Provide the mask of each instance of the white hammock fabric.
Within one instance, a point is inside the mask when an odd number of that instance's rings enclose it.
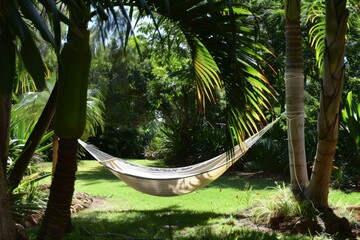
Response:
[[[99,150],[95,147],[79,140],[79,143],[97,160],[121,180],[134,189],[150,195],[161,196],[175,196],[187,194],[207,185],[212,182],[220,176],[233,164],[242,156],[246,153],[249,148],[281,118],[279,117],[258,132],[235,147],[232,154],[223,153],[209,160],[196,164],[184,167],[174,168],[162,168],[142,166],[117,158]]]

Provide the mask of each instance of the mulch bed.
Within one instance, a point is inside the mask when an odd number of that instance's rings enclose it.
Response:
[[[45,213],[45,209],[43,209],[38,212],[30,215],[25,218],[22,222],[18,223],[16,223],[17,233],[17,239],[27,239],[26,235],[26,230],[41,223],[41,222],[44,217]],[[97,201],[87,193],[74,193],[74,194],[70,210],[72,214],[77,213],[82,210],[92,207],[92,204]]]
[[[268,224],[262,224],[254,221],[251,216],[251,209],[246,210],[237,215],[237,225],[239,226],[270,233],[274,231],[289,234],[302,234],[307,235],[310,233],[314,236],[324,233],[324,234],[333,236],[336,239],[360,239],[360,206],[349,206],[345,208],[355,214],[355,222],[350,223],[346,218],[342,218],[335,215],[332,210],[321,214],[315,219],[286,218],[282,217],[273,217],[270,219]]]

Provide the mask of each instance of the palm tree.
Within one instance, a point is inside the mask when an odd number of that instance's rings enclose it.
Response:
[[[12,220],[10,209],[10,200],[7,193],[6,180],[6,172],[9,144],[9,126],[10,118],[11,100],[12,86],[15,75],[15,45],[13,42],[13,37],[8,27],[6,27],[4,19],[0,19],[0,49],[2,53],[0,56],[0,104],[1,117],[0,118],[0,230],[1,232],[0,239],[15,239],[15,226]],[[2,1],[0,8],[3,9],[3,3]]]
[[[60,42],[60,38],[55,39],[44,22],[40,21],[40,15],[36,8],[32,2],[22,1],[17,3],[7,0],[0,2],[0,48],[1,52],[0,61],[0,109],[1,113],[0,126],[0,221],[0,239],[15,239],[15,228],[10,213],[9,202],[9,198],[7,194],[7,185],[5,175],[8,155],[9,143],[9,124],[12,92],[15,76],[16,57],[15,46],[15,41],[17,37],[21,42],[20,52],[21,58],[27,70],[35,82],[38,89],[41,89],[44,85],[45,68],[39,51],[35,43],[26,21],[21,17],[21,13],[28,19],[41,34],[43,38],[52,44],[56,50],[56,45]],[[57,12],[53,11],[56,9],[55,4],[49,1],[45,7],[48,14],[54,16],[53,20],[57,19]],[[59,25],[59,22],[53,21],[55,30]],[[55,32],[58,33],[56,29]]]
[[[198,57],[202,55],[202,51],[208,51],[212,57],[214,62],[205,69],[214,68],[214,63],[217,65],[221,79],[213,78],[215,81],[205,81],[201,69],[196,69],[198,75],[195,80],[198,96],[200,107],[204,102],[205,96],[214,102],[213,91],[219,87],[224,90],[226,105],[226,115],[227,125],[229,132],[228,138],[230,149],[233,145],[234,135],[239,141],[243,138],[245,134],[251,134],[257,130],[257,123],[265,119],[263,109],[267,108],[269,103],[267,98],[270,94],[266,79],[263,75],[259,73],[257,61],[264,61],[258,53],[268,51],[255,41],[254,29],[250,26],[254,24],[251,12],[249,12],[235,4],[229,9],[226,1],[212,2],[205,4],[201,1],[195,7],[191,7],[189,3],[173,3],[171,6],[172,11],[166,11],[166,6],[159,7],[159,12],[175,21],[179,22],[180,27],[184,33],[188,43],[190,45],[193,62],[196,63]],[[183,17],[183,11],[188,16],[193,17]]]
[[[57,161],[50,189],[50,194],[43,223],[38,234],[38,239],[62,239],[65,229],[67,223],[70,218],[70,207],[74,190],[75,174],[77,170],[77,141],[82,135],[84,131],[86,123],[86,114],[87,84],[91,60],[91,55],[89,43],[89,38],[90,34],[87,25],[90,18],[90,6],[87,6],[84,1],[80,0],[75,2],[78,9],[68,6],[69,10],[70,20],[75,25],[70,25],[67,34],[67,40],[61,52],[59,62],[59,92],[54,119],[54,127],[55,133],[59,138],[58,161]]]
[[[256,130],[257,126],[256,121],[264,119],[262,108],[268,104],[264,92],[270,92],[266,86],[266,79],[256,70],[257,66],[255,59],[262,59],[253,48],[265,51],[261,46],[256,44],[249,34],[253,31],[249,28],[238,28],[239,24],[245,24],[248,20],[250,13],[240,8],[229,8],[226,2],[201,1],[187,2],[173,2],[169,5],[161,1],[150,1],[146,4],[142,1],[130,1],[126,4],[136,4],[143,11],[148,12],[152,10],[170,19],[181,27],[191,49],[191,53],[197,74],[198,92],[199,99],[202,103],[205,96],[213,100],[214,88],[224,86],[228,101],[228,110],[229,128],[236,137],[241,138],[243,131],[251,132]],[[85,109],[82,102],[82,94],[86,87],[91,57],[90,54],[87,23],[90,19],[90,8],[85,1],[79,0],[68,6],[70,11],[70,19],[73,23],[69,25],[68,40],[62,51],[59,66],[59,75],[60,87],[55,116],[55,132],[60,138],[59,142],[58,161],[50,191],[50,195],[44,220],[38,235],[38,239],[58,239],[62,238],[65,226],[70,214],[69,210],[74,186],[76,167],[77,140],[82,134],[84,129]],[[102,1],[93,1],[92,7],[99,13],[104,6]],[[128,16],[122,4],[117,2],[124,15]],[[220,73],[223,77],[223,84],[219,77]],[[233,144],[233,139],[229,135],[229,141]]]
[[[340,123],[340,105],[345,73],[344,63],[345,45],[345,38],[347,27],[347,23],[349,12],[346,7],[346,0],[326,0],[326,13],[325,18],[326,28],[325,33],[325,42],[322,86],[320,94],[320,109],[318,119],[318,140],[317,151],[313,171],[310,182],[309,189],[309,198],[313,201],[314,205],[320,208],[328,208],[328,196],[330,179],[338,136],[338,132]]]
[[[308,176],[307,171],[305,150],[304,127],[304,67],[301,49],[302,49],[301,39],[300,18],[300,0],[294,1],[290,0],[285,1],[286,29],[286,57],[285,76],[286,98],[286,109],[288,132],[288,145],[291,186],[292,191],[298,200],[304,199],[306,190],[308,185]]]
[[[287,62],[286,66],[297,67],[297,72],[291,76],[291,80],[286,75],[287,90],[287,112],[292,111],[292,118],[288,119],[289,149],[290,167],[292,188],[295,194],[301,193],[300,201],[305,198],[310,199],[318,209],[325,209],[329,208],[328,201],[329,185],[334,155],[337,142],[340,117],[340,104],[342,91],[344,80],[344,64],[345,36],[347,28],[348,12],[346,8],[346,0],[328,0],[324,2],[326,7],[325,20],[325,38],[324,42],[320,41],[322,37],[317,33],[313,41],[317,43],[317,49],[318,66],[322,66],[323,78],[321,86],[320,101],[320,109],[318,119],[318,139],[317,152],[314,166],[309,185],[306,170],[306,164],[303,134],[304,130],[303,73],[303,69],[302,58],[295,58],[287,55]],[[290,2],[296,1],[288,1],[286,8],[287,12],[296,10],[296,19],[300,19],[300,1],[298,1],[297,6],[290,6]],[[301,44],[300,40],[296,42],[292,41],[287,37],[286,41],[288,45],[287,50],[287,54],[289,46],[301,50]],[[297,75],[298,79],[298,85],[289,86],[290,80],[291,84]],[[288,60],[294,60],[298,60],[297,64],[289,64]],[[321,28],[323,22],[316,23],[317,29]],[[300,27],[298,27],[297,38],[300,39]],[[324,53],[322,62],[319,56]],[[298,108],[290,108],[295,104]],[[287,15],[287,25],[288,23],[288,13]],[[286,33],[288,37],[288,27]],[[293,153],[297,153],[298,157]],[[300,56],[300,51],[297,56]]]
[[[33,156],[43,138],[44,134],[48,133],[49,136],[53,136],[49,128],[54,114],[58,90],[58,81],[56,81],[54,86],[49,88],[50,94],[47,90],[40,92],[32,92],[24,94],[14,110],[12,107],[11,129],[17,127],[19,123],[26,122],[27,129],[25,131],[25,144],[20,154],[13,164],[13,166],[7,170],[8,180],[8,188],[9,192],[18,187]],[[85,127],[86,136],[82,136],[83,139],[96,134],[96,131],[99,127],[103,132],[104,124],[103,111],[104,107],[103,98],[97,90],[89,88],[87,96],[87,106],[86,128]],[[24,116],[23,112],[29,112],[33,113]]]
[[[322,67],[323,78],[321,83],[320,102],[320,108],[318,118],[318,143],[314,166],[310,181],[307,188],[307,173],[301,174],[306,167],[306,162],[305,157],[299,157],[300,165],[295,163],[293,167],[297,172],[296,184],[301,175],[301,181],[305,184],[301,185],[302,193],[306,198],[312,201],[315,207],[321,210],[328,209],[328,196],[330,179],[338,136],[338,132],[340,124],[340,104],[344,80],[344,66],[345,38],[349,13],[346,7],[346,0],[325,0],[325,18],[316,24],[311,32],[313,38],[312,42],[315,43],[318,66]],[[303,133],[303,128],[304,122],[302,117],[298,114],[296,121],[300,121],[294,130],[291,126],[289,126],[289,138],[293,137],[293,130]],[[304,150],[303,146],[295,146],[293,140],[291,146],[289,143],[289,154],[291,162],[292,149],[302,154]],[[299,79],[299,84],[295,90],[303,95],[302,84]],[[298,109],[293,109],[303,114],[303,101]],[[288,95],[293,103],[294,96],[293,93]],[[299,41],[296,46],[300,49],[302,44]],[[303,139],[297,139],[302,145]],[[324,26],[324,31],[317,31]],[[299,65],[299,72],[301,72],[302,65]],[[321,34],[326,34],[324,38]]]

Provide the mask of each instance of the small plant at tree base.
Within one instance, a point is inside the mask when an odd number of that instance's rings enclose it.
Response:
[[[38,172],[37,173],[31,174],[25,177],[20,184],[19,187],[15,188],[11,194],[10,193],[11,199],[11,210],[13,217],[16,222],[20,223],[28,216],[34,213],[36,213],[45,208],[47,199],[47,195],[44,191],[40,190],[40,188],[37,182],[51,175],[50,173]]]
[[[344,238],[353,237],[352,228],[356,228],[357,224],[355,222],[351,223],[343,216],[349,217],[352,213],[345,214],[343,213],[338,215],[330,208],[320,213],[309,199],[302,202],[298,202],[288,188],[283,184],[277,186],[278,193],[267,199],[256,200],[255,205],[250,211],[252,213],[252,217],[255,223],[266,226],[285,232],[297,233],[315,235],[322,234],[321,236],[329,234]],[[338,209],[335,206],[334,209]]]
[[[318,212],[314,207],[310,201],[305,201],[299,204],[289,190],[285,185],[285,183],[281,184],[282,185],[277,185],[278,193],[268,199],[259,199],[255,201],[254,206],[251,211],[255,222],[266,225],[270,225],[276,224],[280,221],[296,218],[300,220],[306,219],[313,220],[315,219]]]

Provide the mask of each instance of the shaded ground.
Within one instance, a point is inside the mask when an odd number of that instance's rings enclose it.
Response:
[[[338,239],[360,239],[360,206],[348,206],[347,209],[354,212],[356,222],[350,225],[345,219],[330,217],[318,217],[313,220],[307,220],[283,218],[275,218],[271,219],[269,224],[262,225],[254,221],[253,217],[250,216],[250,211],[246,210],[241,212],[236,215],[231,217],[231,221],[227,221],[216,224],[236,226],[252,230],[254,234],[264,233],[268,236],[274,236],[274,239],[279,239],[275,237],[279,232],[287,234],[303,234],[307,235],[311,232],[313,236],[323,232],[329,233],[333,236],[338,236]],[[168,226],[168,230],[161,230],[166,233],[170,231],[172,227],[179,230],[196,225],[201,225],[200,221],[192,224],[191,220],[195,219],[206,222],[210,219],[219,217],[218,215],[210,212],[199,213],[189,212],[181,210],[177,211],[173,206],[171,209],[159,209],[155,211],[130,211],[113,212],[113,214],[118,214],[137,215],[142,217],[133,218],[136,223],[143,222],[147,224],[153,222],[157,225],[153,227],[149,226],[144,227],[144,236],[152,232],[153,228],[159,230],[159,226]],[[110,203],[104,198],[93,197],[86,193],[76,193],[71,208],[72,213],[77,213],[82,210],[87,209],[92,209],[93,211],[90,215],[86,215],[82,218],[74,221],[86,221],[89,223],[84,225],[90,226],[95,221],[97,225],[102,225],[101,221],[107,220],[97,218],[99,214],[109,209]],[[90,228],[86,228],[77,229],[86,240],[87,237],[100,236],[109,237],[112,239],[119,239],[114,236],[121,236],[121,232],[115,233],[106,232],[116,229],[131,228],[137,226],[128,221],[124,222],[119,221],[113,222],[108,221],[97,234],[95,229]],[[42,219],[44,213],[42,210],[40,213],[29,216],[22,224],[23,228],[28,228],[38,224]],[[242,178],[248,179],[259,178],[283,181],[278,176],[265,174],[260,172],[255,174],[241,174]],[[177,225],[176,220],[185,217],[189,219],[186,226]],[[222,184],[218,183],[215,187],[223,187],[231,185],[232,178],[230,178]],[[258,186],[254,186],[262,190],[263,187],[260,181]],[[173,227],[169,222],[176,223]],[[223,215],[224,219],[230,217]],[[196,216],[191,214],[197,214]]]
[[[277,231],[282,233],[289,234],[301,234],[308,235],[310,232],[314,237],[318,234],[332,235],[336,239],[360,239],[360,220],[358,217],[356,223],[354,222],[350,223],[346,218],[342,218],[337,216],[331,211],[322,214],[313,219],[288,218],[278,217],[274,217],[270,219],[269,224],[265,225],[260,224],[254,222],[253,218],[249,214],[250,210],[240,213],[237,215],[238,221],[237,225],[249,228],[256,229],[267,232]],[[357,215],[360,215],[360,210],[357,210]],[[360,207],[356,207],[359,209]]]
[[[70,209],[72,214],[77,213],[82,210],[90,208],[100,208],[106,203],[105,199],[101,198],[94,198],[89,195],[90,194],[84,193],[75,193],[72,202],[71,209]],[[26,229],[28,229],[37,225],[40,224],[45,214],[45,210],[44,209],[36,213],[30,215],[23,220],[23,222],[19,223],[16,224],[18,234],[17,239],[27,239],[26,236]]]
[[[219,223],[225,225],[233,225],[244,228],[268,234],[268,236],[274,236],[274,232],[280,232],[286,234],[301,234],[308,235],[310,231],[313,236],[325,232],[331,235],[336,239],[353,239],[360,238],[360,206],[347,206],[348,210],[353,211],[357,219],[357,223],[350,224],[345,218],[338,218],[330,212],[313,220],[304,220],[298,219],[272,218],[269,225],[263,225],[256,223],[250,215],[250,209],[241,212],[234,216],[230,222]],[[72,213],[77,213],[82,210],[87,209],[99,210],[100,211],[107,208],[109,204],[105,198],[92,197],[85,193],[76,193],[71,208]],[[23,227],[28,228],[33,226],[39,224],[43,217],[45,211],[41,211],[40,213],[29,216],[22,224]],[[83,228],[79,230],[84,237],[96,236],[113,237],[118,237],[122,234],[105,232],[99,233],[91,232],[91,229]],[[163,209],[153,213],[149,212],[142,214],[149,217],[163,215],[168,217],[179,218],[174,215],[181,214],[192,214],[188,213],[178,212],[173,211],[171,216],[166,216],[167,209]],[[175,229],[182,226],[170,225],[167,227]],[[204,216],[204,221],[210,217],[211,219],[211,216]],[[128,222],[126,225],[130,226]],[[109,229],[111,232],[111,226]],[[129,212],[128,214],[133,214]]]
[[[348,206],[347,209],[354,212],[357,222],[350,223],[346,218],[340,218],[335,215],[332,210],[326,213],[324,213],[312,220],[295,218],[274,218],[270,219],[270,224],[266,225],[262,225],[255,222],[253,218],[249,215],[250,211],[248,210],[242,212],[234,216],[236,220],[234,224],[237,226],[263,232],[270,234],[275,231],[287,234],[303,234],[308,235],[310,232],[313,236],[322,233],[330,234],[338,239],[353,239],[360,238],[360,206]],[[102,209],[108,205],[106,199],[102,198],[91,198],[88,194],[78,194],[75,200],[73,201],[72,212],[77,212],[83,209],[89,208],[94,209]],[[91,234],[88,230],[82,229],[83,234],[87,235]]]

